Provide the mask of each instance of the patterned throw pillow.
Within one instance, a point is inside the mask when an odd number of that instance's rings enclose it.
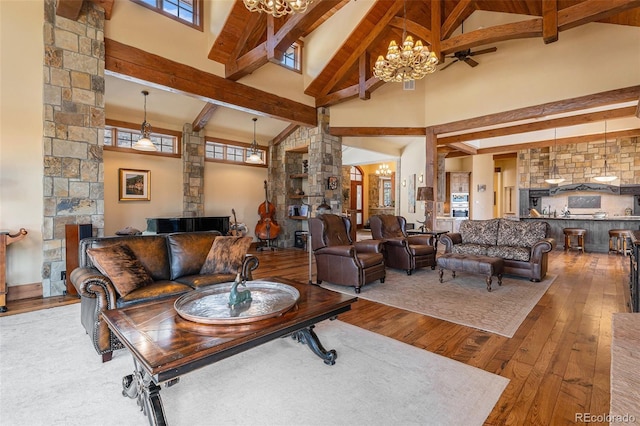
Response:
[[[498,219],[491,219],[489,220],[463,220],[460,226],[460,232],[462,240],[462,243],[467,243],[483,245],[496,245],[498,230]]]
[[[538,241],[546,237],[547,226],[546,222],[521,222],[509,220],[500,220],[498,234],[497,245],[501,246],[524,247],[529,248]]]
[[[252,240],[251,237],[218,236],[214,240],[210,250],[200,272],[202,274],[232,273],[235,274],[240,272],[241,267]]]
[[[110,246],[99,248],[91,248],[87,249],[87,253],[95,267],[104,275],[110,279],[120,296],[125,296],[134,290],[153,283],[153,280],[142,264],[136,257],[132,250],[126,244],[115,244]]]

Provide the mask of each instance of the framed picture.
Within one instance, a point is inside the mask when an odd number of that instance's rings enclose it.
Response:
[[[119,168],[119,200],[123,201],[137,200],[150,201],[150,170],[143,170],[127,169]]]
[[[338,187],[338,177],[336,176],[332,176],[328,178],[328,189],[332,190],[336,190]]]

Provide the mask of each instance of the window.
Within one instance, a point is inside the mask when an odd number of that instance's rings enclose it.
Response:
[[[351,166],[350,171],[350,180],[353,181],[361,181],[363,180],[363,176],[362,173],[357,167]]]
[[[283,66],[298,72],[301,72],[302,42],[294,43],[286,50],[280,63]]]
[[[201,31],[203,30],[202,14],[203,8],[203,0],[130,0],[136,3],[153,10],[161,14],[195,28]]]
[[[138,153],[132,147],[140,137],[140,131],[137,125],[122,122],[118,122],[111,120],[107,120],[107,125],[105,126],[104,143],[104,147],[109,150],[124,150]],[[144,152],[148,154],[172,155],[179,156],[180,151],[181,133],[173,131],[161,129],[152,129],[157,131],[150,133],[150,139],[156,147],[158,151],[154,152]]]
[[[392,189],[392,182],[390,178],[380,178],[381,189],[380,194],[380,205],[386,207],[393,206]]]
[[[267,151],[262,149],[258,149],[258,154],[265,163],[264,165],[249,164],[245,162],[251,153],[250,144],[246,144],[239,142],[206,138],[205,147],[205,160],[208,161],[239,164],[262,167],[266,167]]]

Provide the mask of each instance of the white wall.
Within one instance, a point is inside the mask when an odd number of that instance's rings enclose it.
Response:
[[[42,256],[43,176],[42,138],[43,118],[43,53],[42,30],[44,9],[41,1],[16,1],[0,0],[0,228],[14,233],[23,227],[29,232],[26,238],[7,247],[7,282],[9,286],[41,282]]]
[[[409,213],[408,208],[408,193],[409,185],[402,187],[402,182],[409,179],[409,175],[416,174],[416,196],[418,187],[426,185],[418,181],[419,174],[424,174],[424,167],[426,163],[426,156],[425,141],[420,142],[415,142],[406,147],[402,154],[400,162],[401,168],[398,178],[400,181],[400,215],[405,217],[408,223],[415,223],[418,228],[418,220],[425,221],[424,208],[424,202],[416,201],[416,208],[415,213]]]
[[[470,219],[489,219],[493,218],[493,209],[489,207],[493,206],[493,189],[494,167],[493,156],[490,154],[478,155],[470,157],[472,164],[472,170],[470,181]],[[485,185],[486,189],[483,193],[478,190],[478,185]]]

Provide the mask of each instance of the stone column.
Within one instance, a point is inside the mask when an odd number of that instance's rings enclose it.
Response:
[[[56,15],[56,0],[44,0],[44,67],[43,167],[44,171],[43,258],[42,277],[43,297],[62,295],[66,289],[62,274],[65,269],[65,224],[92,224],[94,236],[104,235],[103,145],[104,129],[104,11],[90,2],[85,2],[78,20],[74,21]]]
[[[204,216],[204,177],[205,155],[205,143],[204,130],[194,133],[191,124],[185,124],[183,127],[183,136],[182,140],[183,150],[183,213],[184,217],[199,217]]]

